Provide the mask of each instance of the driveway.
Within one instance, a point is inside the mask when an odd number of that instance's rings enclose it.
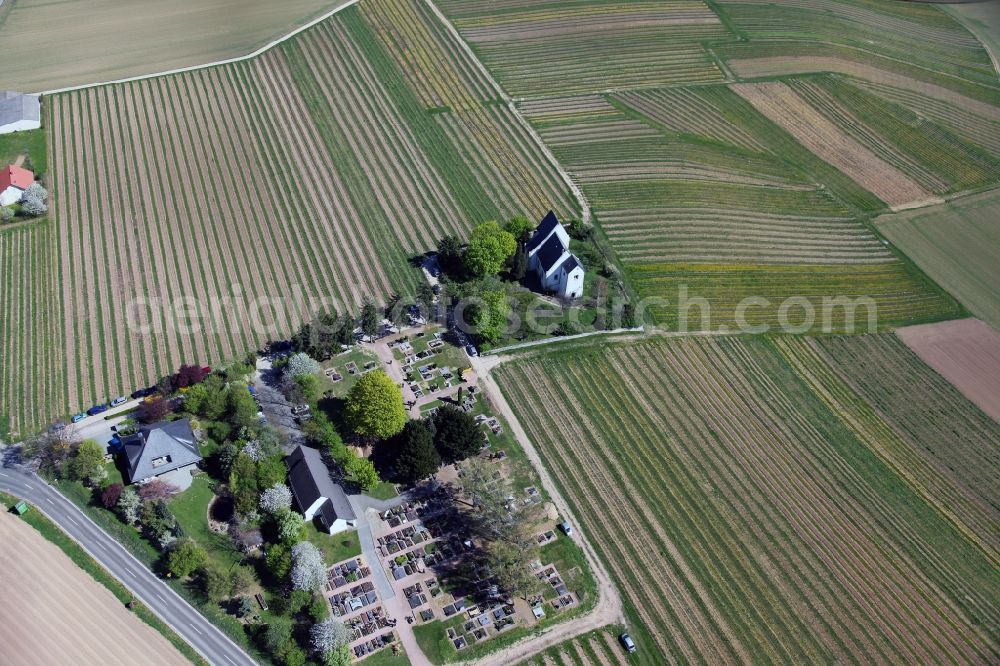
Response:
[[[306,443],[306,438],[292,414],[292,407],[276,385],[280,374],[272,368],[271,360],[264,358],[259,358],[256,365],[257,371],[254,385],[262,411],[270,424],[287,435],[287,443],[284,447],[286,453],[291,453],[298,445]]]
[[[36,475],[7,466],[0,468],[0,489],[29,502],[34,510],[40,510],[54,522],[160,618],[215,666],[253,666],[256,662],[227,636],[207,620],[165,583],[154,575],[116,541],[94,523],[74,504]]]
[[[113,434],[112,427],[119,424],[132,414],[123,412],[129,412],[140,404],[141,400],[137,399],[125,403],[104,413],[93,416],[88,416],[76,424],[67,424],[64,434],[71,441],[81,441],[85,439],[92,439],[105,446],[110,442]]]

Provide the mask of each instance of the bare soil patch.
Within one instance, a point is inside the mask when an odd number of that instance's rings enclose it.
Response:
[[[22,666],[60,664],[111,664],[184,665],[189,663],[167,640],[129,611],[105,588],[91,578],[54,545],[25,523],[7,512],[0,515],[0,587],[3,591],[3,602],[0,606],[0,644],[3,655],[1,661]]]
[[[926,363],[944,377],[972,402],[1000,424],[1000,383],[997,379],[1000,375],[1000,333],[978,319],[966,319],[906,327],[897,330],[896,335]]]

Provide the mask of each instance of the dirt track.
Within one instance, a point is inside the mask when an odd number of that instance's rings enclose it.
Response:
[[[125,608],[110,592],[77,566],[53,544],[44,539],[37,531],[5,511],[0,517],[0,592],[3,598],[0,613],[0,662],[21,666],[61,664],[92,665],[107,664],[182,665],[190,663],[158,633]]]

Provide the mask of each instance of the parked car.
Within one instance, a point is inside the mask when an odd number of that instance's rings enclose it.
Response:
[[[111,401],[110,406],[115,407],[119,406],[127,402],[128,398],[124,396],[118,396]]]
[[[636,646],[633,640],[628,633],[624,633],[619,636],[620,641],[626,650],[630,653],[634,653],[636,650]]]
[[[87,414],[83,413],[79,413],[74,415],[71,419],[72,423],[77,423],[81,421],[85,418],[86,418]]]
[[[91,416],[97,415],[102,413],[108,410],[108,407],[105,403],[100,405],[96,405],[87,410],[87,414]]]
[[[146,397],[154,393],[156,390],[153,386],[148,388],[141,388],[135,391],[131,395],[131,399],[137,399]]]
[[[567,536],[572,536],[573,532],[572,527],[568,524],[569,523],[565,521],[558,524],[558,528]]]
[[[471,357],[478,357],[479,354],[477,349],[473,345],[469,344],[466,347],[467,354]]]

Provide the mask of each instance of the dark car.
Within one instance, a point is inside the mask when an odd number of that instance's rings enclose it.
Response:
[[[155,387],[150,387],[148,388],[141,388],[132,393],[131,396],[132,399],[138,399],[146,397],[156,392]]]
[[[95,415],[100,414],[108,410],[108,406],[105,404],[100,405],[96,405],[87,410],[87,414],[92,416]]]

